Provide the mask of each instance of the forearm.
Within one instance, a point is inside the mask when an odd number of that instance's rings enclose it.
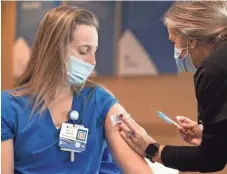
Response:
[[[227,142],[226,138],[227,133],[224,131],[227,126],[227,121],[223,121],[218,124],[210,126],[206,126],[203,132],[202,141],[201,146],[160,146],[159,154],[157,156],[154,161],[161,163],[166,166],[172,168],[177,169],[181,171],[197,171],[202,173],[205,172],[216,172],[222,170],[226,164],[227,160],[226,161],[227,149]]]
[[[164,166],[179,170],[180,171],[184,172],[188,171],[193,172],[198,172],[202,173],[211,172],[216,172],[221,170],[224,168],[225,164],[224,160],[222,160],[218,159],[218,155],[213,156],[209,155],[203,155],[201,152],[201,146],[196,146],[198,147],[192,146],[160,146],[160,149],[158,154],[154,160],[156,162],[162,163]],[[207,151],[206,154],[207,154],[211,152]]]
[[[198,163],[200,147],[182,146],[160,146],[160,150],[158,155],[157,156],[154,160],[156,162],[157,162],[161,163],[167,167],[173,168],[184,172],[185,171],[198,171],[198,169],[199,161]]]

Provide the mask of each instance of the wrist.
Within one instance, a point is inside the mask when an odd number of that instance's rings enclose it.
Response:
[[[151,161],[151,162],[155,162],[158,161],[160,155],[159,154],[161,148],[160,148],[160,144],[159,144],[155,142],[149,144],[148,145],[145,151],[145,157]]]
[[[160,144],[159,149],[157,156],[153,158],[154,163],[155,162],[162,163],[161,158],[162,151],[165,146],[166,145],[161,145]]]

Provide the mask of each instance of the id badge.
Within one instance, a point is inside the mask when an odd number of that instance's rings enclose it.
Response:
[[[81,152],[86,150],[86,146],[88,133],[88,129],[81,125],[75,125],[67,123],[63,123],[60,134],[59,140],[59,144],[58,144],[61,148],[61,150],[66,151],[71,151],[80,153]]]

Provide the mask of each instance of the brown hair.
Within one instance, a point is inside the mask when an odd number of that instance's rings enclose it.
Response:
[[[69,6],[61,6],[51,10],[46,14],[41,22],[39,27],[37,33],[34,43],[32,47],[31,54],[26,71],[24,73],[18,82],[17,87],[18,90],[15,90],[12,95],[16,96],[20,96],[27,95],[31,96],[33,101],[33,108],[32,113],[38,106],[42,105],[41,111],[43,111],[47,108],[48,104],[52,101],[55,95],[56,89],[60,82],[64,83],[67,75],[66,68],[67,55],[68,51],[68,46],[72,38],[72,34],[78,25],[85,24],[85,25],[94,26],[98,31],[99,23],[97,17],[91,12],[85,9]],[[89,81],[85,84],[95,86],[95,83]]]
[[[179,33],[188,38],[196,39],[200,41],[207,41],[218,42],[227,39],[227,1],[175,1],[172,5],[164,15],[164,22],[166,26],[177,30]]]

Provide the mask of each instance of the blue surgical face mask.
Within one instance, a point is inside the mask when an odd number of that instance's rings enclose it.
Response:
[[[180,58],[180,57],[182,50],[186,49],[188,48],[174,48],[174,58],[175,58],[178,69],[181,72],[195,72],[197,70],[194,66],[192,62],[190,54],[185,55],[183,58]]]
[[[95,65],[90,64],[73,56],[71,56],[68,61],[68,82],[72,85],[80,85],[84,83],[92,72],[95,66]]]

